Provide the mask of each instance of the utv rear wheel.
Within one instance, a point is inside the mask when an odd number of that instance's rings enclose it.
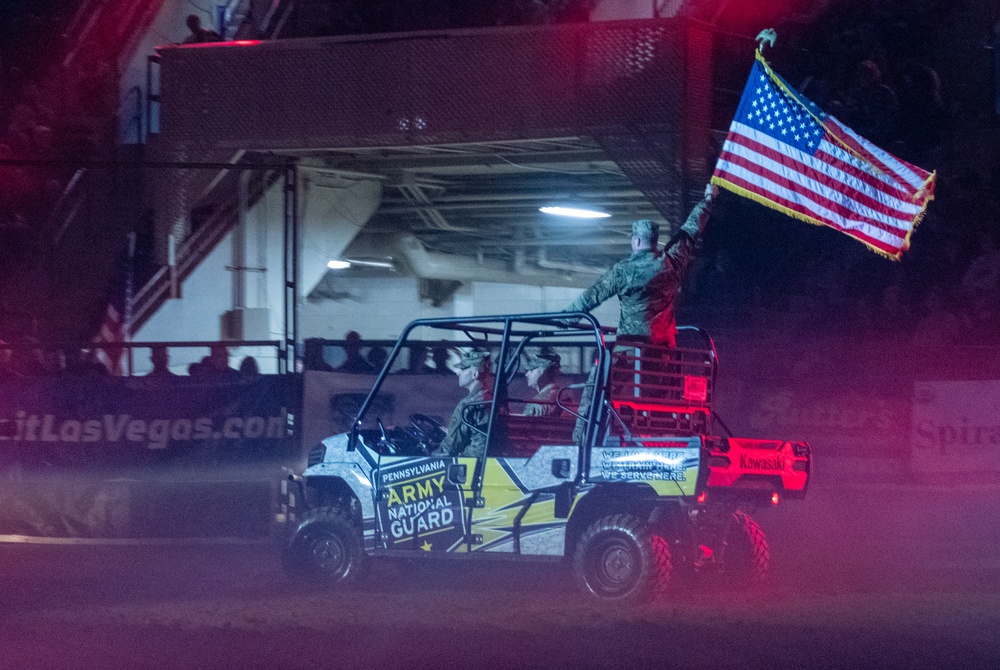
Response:
[[[755,520],[744,511],[735,511],[729,529],[722,565],[723,578],[726,583],[735,586],[759,584],[765,580],[769,572],[770,556],[768,543],[762,530]]]
[[[635,517],[625,514],[603,517],[591,524],[579,540],[574,557],[574,573],[577,583],[585,593],[604,600],[634,602],[650,599],[663,593],[669,581],[672,567],[669,546],[665,539],[652,533]]]
[[[294,578],[320,582],[330,585],[346,585],[357,580],[363,572],[367,562],[363,548],[361,532],[350,520],[346,512],[338,507],[323,507],[306,512],[285,548],[283,556],[283,565],[287,573]]]

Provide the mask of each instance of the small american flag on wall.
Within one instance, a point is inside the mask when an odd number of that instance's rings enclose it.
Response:
[[[122,375],[124,371],[124,349],[121,345],[126,339],[122,312],[110,301],[107,306],[97,334],[92,340],[95,345],[101,345],[95,352],[96,358],[104,364],[112,375]]]

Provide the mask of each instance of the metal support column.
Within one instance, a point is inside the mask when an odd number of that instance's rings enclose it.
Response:
[[[284,242],[283,246],[284,264],[284,339],[282,355],[279,365],[279,372],[295,371],[295,352],[298,335],[298,293],[299,263],[297,198],[297,167],[293,164],[286,166],[284,178]]]
[[[159,55],[152,55],[147,58],[146,82],[145,129],[146,135],[159,134],[160,89],[159,70],[161,59]],[[143,133],[143,129],[140,127],[138,144],[145,144],[147,137]]]

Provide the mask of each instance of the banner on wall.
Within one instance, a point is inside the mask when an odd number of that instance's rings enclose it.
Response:
[[[721,400],[720,405],[726,409],[723,417],[729,427],[740,436],[766,438],[806,440],[821,453],[838,456],[903,457],[908,448],[907,433],[910,405],[909,393],[892,390],[830,390],[817,388],[758,385],[753,391],[747,391],[736,401]]]
[[[298,461],[298,442],[292,437],[290,420],[299,415],[300,389],[297,377],[268,375],[228,380],[180,378],[67,377],[6,379],[0,386],[0,536],[116,538],[265,537],[272,529],[283,469]]]
[[[0,473],[13,469],[21,472],[98,470],[121,474],[161,467],[194,468],[287,462],[296,452],[289,435],[289,416],[297,405],[294,379],[275,375],[224,381],[209,381],[185,377],[165,378],[85,378],[62,377],[9,380],[0,386]]]
[[[914,386],[911,438],[912,448],[912,465],[914,472],[922,475],[953,473],[1000,475],[1000,415],[996,412],[1000,404],[1000,380],[986,381],[917,381]]]

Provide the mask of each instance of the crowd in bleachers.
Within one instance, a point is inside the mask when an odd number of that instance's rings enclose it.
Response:
[[[93,157],[93,152],[114,126],[110,121],[117,110],[117,85],[110,57],[98,43],[70,44],[65,32],[81,2],[46,1],[13,3],[21,7],[5,8],[0,26],[0,159],[38,161],[69,160]],[[2,167],[3,190],[0,202],[0,225],[28,225],[36,228],[44,219],[66,181],[67,168],[39,165],[10,165]]]
[[[122,347],[111,345],[107,346],[57,347],[40,343],[32,338],[22,337],[10,343],[0,340],[0,380],[58,376],[91,377],[130,374],[126,359],[129,355]],[[209,353],[190,365],[178,367],[170,363],[170,347],[165,344],[139,345],[132,354],[137,363],[148,346],[150,370],[143,360],[140,372],[130,373],[157,378],[186,376],[219,380],[246,378],[260,375],[259,363],[252,355],[244,356],[237,367],[232,367],[230,351],[226,343],[217,342],[208,347]]]
[[[388,359],[389,352],[384,343],[373,341],[365,341],[357,331],[349,331],[342,342],[327,341],[319,338],[307,338],[303,345],[303,354],[298,363],[299,371],[309,370],[373,375],[380,372]],[[406,372],[412,374],[453,374],[449,364],[450,350],[448,345],[425,346],[418,343],[411,343],[400,359],[394,362],[393,369],[395,373],[405,368]],[[338,363],[334,365],[328,362],[328,358]]]

